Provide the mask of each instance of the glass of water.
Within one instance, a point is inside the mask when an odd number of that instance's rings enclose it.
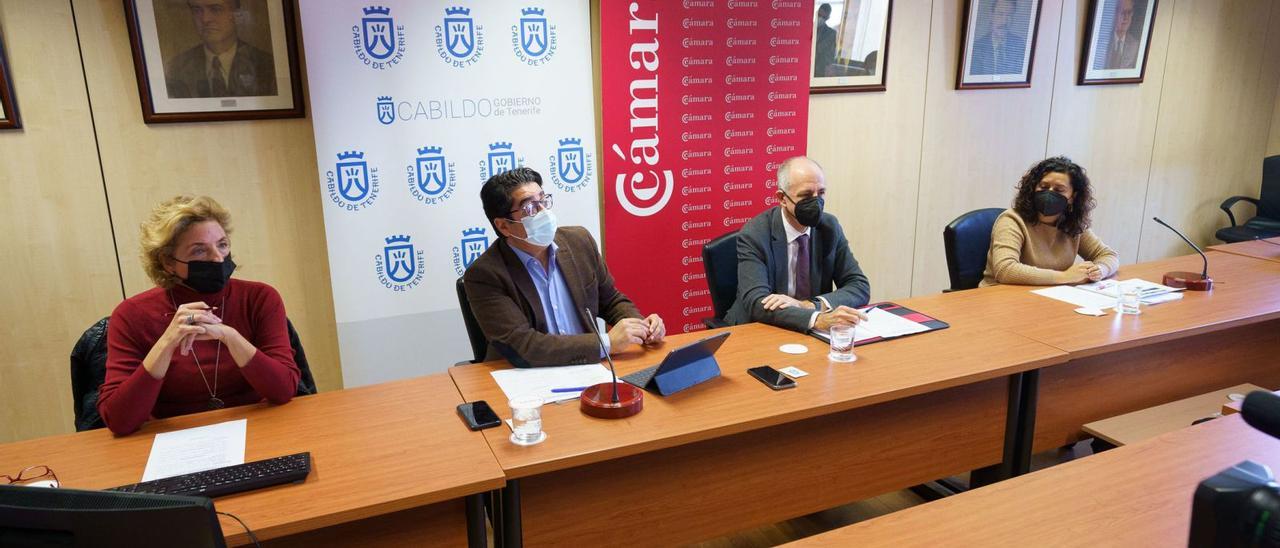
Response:
[[[518,445],[532,445],[540,443],[546,439],[546,434],[542,430],[541,408],[544,403],[540,398],[509,401],[509,406],[512,411],[512,433],[510,437],[511,442]]]
[[[830,345],[829,360],[839,362],[852,362],[856,360],[856,356],[854,353],[854,339],[855,327],[851,325],[832,325],[829,331],[830,337]]]
[[[1116,310],[1121,314],[1134,315],[1141,314],[1141,304],[1140,291],[1138,287],[1133,285],[1121,285]]]

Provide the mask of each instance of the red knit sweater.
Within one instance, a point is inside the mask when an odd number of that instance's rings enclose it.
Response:
[[[287,403],[295,393],[300,376],[288,338],[283,302],[275,289],[263,283],[231,279],[220,293],[202,294],[180,285],[169,290],[154,288],[123,301],[112,313],[108,329],[108,349],[105,380],[99,392],[98,409],[106,425],[118,435],[133,433],[150,417],[165,417],[209,410],[210,393],[196,366],[197,355],[210,387],[214,384],[214,364],[218,362],[216,395],[228,406],[252,404],[264,400],[277,404]],[[163,379],[156,379],[142,367],[142,361],[167,328],[177,305],[198,301],[219,308],[213,312],[258,349],[244,368],[238,366],[225,346],[221,345],[221,359],[217,359],[218,341],[196,341],[191,354],[183,356],[179,349],[173,352],[169,369]]]

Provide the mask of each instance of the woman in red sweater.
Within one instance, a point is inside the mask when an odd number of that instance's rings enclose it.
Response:
[[[106,375],[99,394],[98,410],[107,426],[118,435],[133,433],[151,417],[165,417],[266,401],[282,405],[294,396],[300,375],[287,334],[285,308],[277,291],[266,284],[229,278],[236,267],[230,256],[230,216],[226,209],[211,198],[179,196],[158,205],[142,227],[142,257],[146,273],[158,286],[123,301],[113,312],[109,321]]]

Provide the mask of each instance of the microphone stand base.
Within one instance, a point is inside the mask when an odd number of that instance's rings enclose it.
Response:
[[[1166,272],[1163,277],[1163,284],[1170,287],[1179,288],[1183,288],[1190,291],[1208,291],[1212,289],[1213,285],[1213,281],[1211,277],[1204,276],[1200,273],[1182,271]]]
[[[614,383],[606,382],[589,387],[581,393],[580,399],[582,412],[587,415],[605,419],[619,419],[634,416],[643,410],[644,390],[625,382],[617,382],[618,403],[613,401]]]

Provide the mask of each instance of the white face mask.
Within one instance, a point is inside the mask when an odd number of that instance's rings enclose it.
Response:
[[[538,247],[545,247],[552,244],[557,228],[557,220],[552,210],[545,209],[532,216],[526,216],[520,221],[526,232],[526,238],[518,238]]]

